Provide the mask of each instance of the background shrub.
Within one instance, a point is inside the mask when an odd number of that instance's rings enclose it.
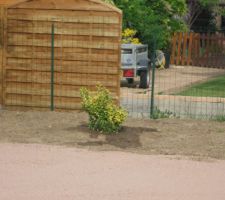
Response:
[[[80,90],[82,101],[82,106],[85,111],[89,114],[89,129],[97,131],[103,133],[117,133],[121,128],[122,123],[124,122],[127,116],[127,112],[125,110],[114,104],[112,96],[111,96],[109,91],[105,88],[101,86],[97,86],[97,90],[96,92],[92,92],[85,88],[83,88]]]

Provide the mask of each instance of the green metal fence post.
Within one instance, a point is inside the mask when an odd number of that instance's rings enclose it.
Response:
[[[155,61],[156,55],[156,39],[154,39],[153,53],[152,58],[152,64],[153,62],[152,70],[152,74],[151,89],[151,98],[150,113],[150,118],[153,118],[154,112],[154,94],[155,90],[154,92],[155,88],[155,71],[156,65]]]
[[[54,111],[54,43],[55,29],[54,24],[52,24],[52,28],[51,39],[51,111]]]

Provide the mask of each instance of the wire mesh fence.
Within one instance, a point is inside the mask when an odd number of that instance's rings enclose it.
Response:
[[[136,51],[128,51],[136,63],[137,71],[126,71],[126,73],[135,77],[124,77],[125,70],[135,69],[131,64],[130,68],[122,69],[124,51],[120,52],[121,16],[117,16],[114,12],[101,12],[84,14],[79,11],[71,13],[63,11],[26,11],[28,15],[24,15],[20,9],[10,9],[7,16],[6,35],[7,41],[3,45],[7,51],[3,73],[3,97],[5,105],[33,108],[62,109],[72,110],[81,108],[81,103],[79,91],[82,86],[95,91],[95,86],[100,83],[109,89],[116,101],[119,101],[121,106],[127,110],[132,117],[158,118],[171,117],[206,118],[217,118],[225,116],[225,38],[223,34],[193,33],[178,33],[173,37],[170,51],[161,59],[158,53],[157,44],[149,54],[150,60],[146,69],[141,68],[137,61],[137,53],[144,54],[146,47],[142,46]],[[158,60],[162,60],[163,65],[170,62],[164,69]],[[122,54],[122,63],[120,57],[120,53]]]
[[[204,118],[208,119],[217,118],[224,118],[225,114],[225,51],[224,53],[225,37],[221,34],[211,34],[189,33],[176,33],[173,39],[170,56],[171,65],[167,68],[158,68],[153,65],[151,71],[153,75],[151,81],[150,88],[145,90],[137,88],[122,87],[121,91],[124,93],[125,97],[122,96],[122,105],[130,111],[130,115],[136,117],[145,116],[155,118],[173,117],[198,118]]]
[[[26,109],[30,109],[34,108],[54,110],[75,110],[81,108],[80,87],[86,87],[94,91],[96,85],[100,83],[109,89],[116,101],[118,101],[120,88],[119,81],[120,46],[121,26],[121,13],[113,10],[105,12],[101,10],[97,11],[95,6],[94,10],[69,10],[39,9],[35,10],[29,9],[24,10],[15,8],[8,9],[6,29],[6,38],[4,41],[5,52],[4,77],[3,83],[4,87],[3,96],[3,104],[7,107],[18,107]]]

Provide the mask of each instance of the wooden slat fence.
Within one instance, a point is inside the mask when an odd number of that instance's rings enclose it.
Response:
[[[3,20],[4,16],[4,8],[0,6],[0,104],[2,104],[3,98],[3,41],[4,29],[3,25],[4,27],[4,22],[3,24],[4,18]]]
[[[96,85],[100,84],[106,87],[112,94],[116,102],[119,103],[120,89],[120,66],[121,60],[120,56],[122,17],[121,11],[104,3],[86,0],[82,0],[76,1],[70,0],[65,4],[58,0],[38,0],[36,1],[27,1],[11,6],[4,7],[4,16],[0,13],[0,28],[1,26],[1,21],[5,28],[0,30],[0,42],[4,40],[4,44],[0,50],[0,104],[7,108],[12,107],[21,108],[25,107],[31,109],[35,108],[50,109],[52,94],[52,86],[54,86],[54,106],[55,110],[72,110],[81,108],[80,88],[86,87],[91,90],[95,90]],[[54,82],[52,83],[51,63],[53,58],[51,53],[52,47],[52,24],[55,28],[54,35]]]
[[[171,64],[178,65],[188,66],[190,65],[194,66],[207,67],[221,68],[225,68],[225,38],[223,34],[209,34],[189,33],[185,33],[179,32],[181,33],[175,33],[172,40],[172,41]]]

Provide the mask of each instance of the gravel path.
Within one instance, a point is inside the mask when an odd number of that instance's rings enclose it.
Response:
[[[158,156],[139,155],[127,153],[115,152],[94,152],[72,148],[59,147],[39,145],[9,144],[0,144],[0,199],[5,200],[99,200],[213,200],[224,200],[225,194],[225,161],[219,161],[201,162],[182,159],[175,159]]]

